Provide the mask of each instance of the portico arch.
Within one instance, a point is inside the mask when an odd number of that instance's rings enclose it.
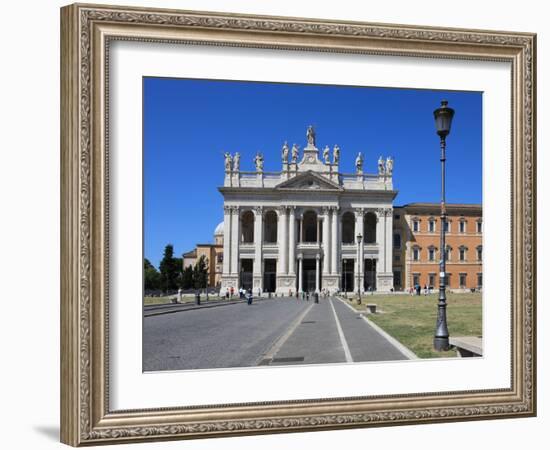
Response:
[[[312,243],[318,241],[318,216],[316,212],[312,210],[307,210],[303,215],[303,232],[303,242],[308,242]]]
[[[363,231],[364,241],[367,245],[368,244],[376,243],[376,236],[377,218],[374,212],[367,212],[364,217]]]
[[[277,243],[278,223],[278,218],[277,213],[273,210],[269,210],[271,211],[267,211],[264,217],[264,243]]]
[[[355,217],[353,213],[348,211],[342,215],[342,244],[353,244],[355,241]]]
[[[254,213],[250,210],[246,210],[241,216],[241,243],[254,243],[254,219],[255,221]]]

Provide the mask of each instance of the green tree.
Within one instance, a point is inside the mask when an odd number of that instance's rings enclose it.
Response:
[[[194,287],[197,289],[206,288],[208,281],[208,260],[205,255],[201,255],[201,256],[196,263],[193,272]]]
[[[144,290],[156,290],[160,288],[160,274],[154,266],[150,262],[146,257],[144,260]]]
[[[160,287],[164,293],[165,292],[177,289],[181,275],[182,270],[181,263],[178,263],[178,258],[174,258],[173,245],[171,244],[167,244],[164,251],[163,258],[160,263],[159,267],[160,271]]]
[[[190,289],[194,287],[194,272],[193,267],[192,265],[188,265],[183,271],[182,282],[182,289]]]

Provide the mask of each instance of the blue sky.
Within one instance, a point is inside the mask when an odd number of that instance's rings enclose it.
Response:
[[[414,202],[438,202],[440,197],[439,139],[434,128],[433,111],[444,98],[456,112],[447,142],[447,202],[480,203],[482,194],[482,92],[466,92],[316,85],[180,79],[143,78],[144,108],[143,116],[144,188],[144,254],[157,268],[166,244],[173,243],[176,255],[193,249],[196,243],[212,243],[214,227],[223,220],[223,198],[216,188],[224,183],[224,151],[241,153],[241,170],[254,170],[253,157],[259,151],[264,153],[264,171],[281,171],[280,151],[284,141],[304,147],[306,127],[311,124],[316,128],[317,148],[339,144],[341,151],[341,172],[353,173],[356,153],[363,152],[365,172],[376,172],[378,157],[391,155],[394,159],[394,188],[399,191],[394,204],[399,205]]]

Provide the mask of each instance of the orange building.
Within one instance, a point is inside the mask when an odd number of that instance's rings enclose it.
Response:
[[[437,289],[439,285],[440,233],[441,229],[440,208],[439,203],[411,203],[394,209],[393,264],[395,290],[407,290],[415,285],[428,286]],[[482,266],[483,249],[482,245],[482,208],[480,204],[447,204],[446,258],[447,286],[454,291],[481,289],[483,283]]]
[[[208,287],[219,287],[221,284],[221,280],[223,260],[223,222],[216,227],[214,234],[214,244],[197,244],[195,249],[192,250],[183,254],[183,267],[184,269],[190,265],[194,266],[201,256],[205,256],[207,262],[208,272]]]

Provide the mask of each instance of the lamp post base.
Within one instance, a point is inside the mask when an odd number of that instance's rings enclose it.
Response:
[[[437,351],[447,351],[450,349],[449,338],[447,337],[434,337],[434,349]]]

